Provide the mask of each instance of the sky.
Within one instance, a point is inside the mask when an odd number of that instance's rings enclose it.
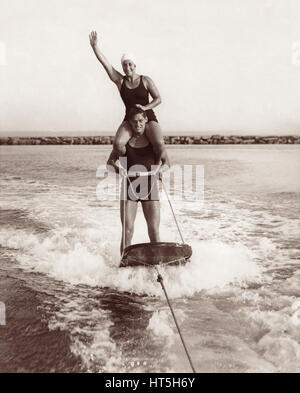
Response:
[[[203,133],[242,134],[300,134],[300,0],[71,0],[0,0],[0,132],[11,133],[15,131],[25,132],[40,131],[48,135],[62,132],[78,132],[82,134],[105,131],[114,134],[124,116],[124,107],[117,89],[95,57],[89,44],[89,31],[97,30],[100,48],[115,68],[121,71],[120,56],[126,52],[134,53],[137,60],[137,73],[150,76],[160,91],[163,103],[154,110],[165,133],[179,132],[183,134]]]

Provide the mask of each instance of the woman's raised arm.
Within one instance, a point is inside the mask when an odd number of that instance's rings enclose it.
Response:
[[[96,31],[92,31],[89,36],[90,42],[90,43],[97,58],[102,65],[106,71],[109,77],[118,87],[121,85],[123,77],[122,74],[117,71],[109,62],[100,50],[98,46],[98,40],[97,33]]]

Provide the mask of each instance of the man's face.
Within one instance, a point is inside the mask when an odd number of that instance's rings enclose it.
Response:
[[[133,131],[135,135],[141,135],[144,133],[147,120],[143,115],[144,114],[138,113],[140,114],[135,114],[129,121]]]

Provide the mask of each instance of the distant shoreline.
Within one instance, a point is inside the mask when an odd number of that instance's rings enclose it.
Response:
[[[166,144],[176,145],[187,144],[191,145],[194,144],[268,144],[300,144],[300,136],[296,135],[272,136],[261,136],[245,135],[241,136],[233,135],[229,136],[217,135],[212,135],[210,136],[164,136],[164,140]],[[40,137],[0,137],[0,145],[87,145],[85,144],[94,145],[109,145],[113,143],[114,137],[112,136],[58,136]]]

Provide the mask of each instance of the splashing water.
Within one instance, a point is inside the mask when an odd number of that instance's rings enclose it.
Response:
[[[0,239],[2,288],[0,292],[0,300],[6,303],[10,322],[5,331],[6,343],[19,336],[18,351],[13,355],[12,347],[3,353],[0,370],[46,371],[161,372],[190,370],[154,270],[150,268],[118,268],[120,235],[119,206],[117,201],[97,201],[95,192],[98,180],[94,177],[97,165],[109,152],[101,147],[49,147],[28,147],[1,147],[1,165],[4,171],[1,177],[1,216]],[[299,260],[299,182],[296,172],[300,169],[299,152],[292,147],[288,151],[275,149],[239,150],[229,147],[225,149],[201,149],[201,162],[205,167],[205,202],[198,206],[197,202],[174,201],[174,207],[185,238],[193,250],[191,261],[184,266],[159,268],[197,370],[211,372],[299,372],[300,351]],[[180,241],[166,200],[161,201],[161,232],[163,241]],[[186,148],[169,149],[173,163],[199,162],[199,149],[190,149],[187,157]],[[144,219],[139,208],[133,243],[147,241]],[[48,345],[41,356],[37,337],[42,335],[49,344],[54,333],[61,341],[58,347]],[[17,311],[23,308],[28,318],[22,322],[31,328],[18,335],[20,320],[16,319]],[[22,363],[21,353],[28,351],[28,361]],[[276,174],[276,182],[268,180],[272,174]],[[79,157],[83,166],[78,167]]]

